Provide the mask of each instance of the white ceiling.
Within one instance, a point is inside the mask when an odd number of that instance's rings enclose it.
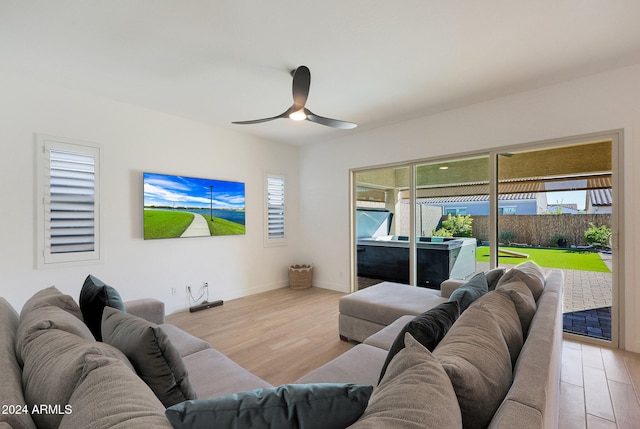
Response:
[[[321,141],[411,118],[640,62],[640,0],[411,0],[399,1],[355,0],[293,1],[235,0],[64,0],[46,1],[0,0],[0,71],[19,74],[121,101],[293,144]],[[292,104],[290,71],[303,63],[311,69],[312,81],[307,107],[319,115],[358,123],[356,130],[337,130],[308,122],[299,123],[284,119],[256,125],[231,125],[231,121],[255,119],[279,115]]]

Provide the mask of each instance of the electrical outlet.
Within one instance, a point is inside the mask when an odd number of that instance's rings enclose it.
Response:
[[[171,290],[171,295],[176,295],[177,293],[177,289],[174,287],[172,287]]]

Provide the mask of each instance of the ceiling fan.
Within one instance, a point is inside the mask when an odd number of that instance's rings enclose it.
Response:
[[[288,118],[299,121],[306,120],[330,127],[344,129],[350,129],[355,128],[357,124],[345,121],[318,116],[305,107],[308,96],[310,84],[310,70],[305,66],[300,66],[291,72],[293,79],[292,89],[294,102],[292,106],[280,115],[262,119],[231,122],[234,124],[255,124],[270,121],[281,118]]]

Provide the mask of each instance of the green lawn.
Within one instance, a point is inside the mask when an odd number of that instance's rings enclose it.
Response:
[[[530,260],[542,267],[564,269],[589,271],[598,272],[611,272],[596,252],[583,251],[568,249],[551,249],[501,246],[500,249],[509,250],[530,255],[527,259],[503,255],[499,255],[499,264],[518,264]],[[478,262],[489,262],[489,247],[483,246],[477,248],[476,257]]]
[[[245,234],[245,225],[240,224],[223,219],[214,217],[212,222],[209,216],[204,216],[207,221],[211,235],[217,236],[218,235],[232,235]]]
[[[144,239],[169,238],[176,238],[181,236],[191,223],[194,215],[187,212],[178,212],[159,210],[144,210]],[[215,217],[211,220],[208,216],[204,216],[207,221],[210,232],[212,236],[223,235],[232,235],[245,234],[245,226],[240,224],[223,219]]]

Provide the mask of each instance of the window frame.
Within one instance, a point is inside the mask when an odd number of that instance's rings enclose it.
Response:
[[[283,174],[265,173],[264,184],[264,188],[265,192],[264,197],[264,246],[266,247],[287,245],[287,203],[286,178]],[[271,202],[270,183],[271,179],[281,181],[282,195],[282,236],[272,237],[269,232],[272,224],[270,217]]]
[[[38,268],[43,268],[64,265],[70,265],[102,262],[102,246],[100,220],[100,160],[101,148],[99,144],[61,137],[57,137],[43,134],[35,134],[36,150],[36,221],[36,264]],[[93,219],[93,233],[94,245],[93,250],[72,252],[58,253],[51,252],[51,219],[50,215],[51,193],[51,168],[50,155],[52,150],[62,152],[74,153],[83,156],[90,156],[94,158]]]

